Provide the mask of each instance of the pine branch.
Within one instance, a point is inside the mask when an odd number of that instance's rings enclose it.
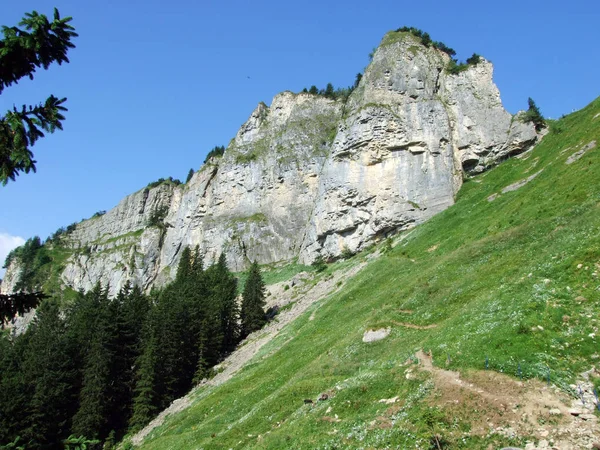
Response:
[[[60,65],[64,62],[69,63],[67,55],[68,49],[76,47],[70,40],[78,35],[69,23],[73,19],[69,17],[61,19],[58,10],[54,8],[54,20],[50,22],[46,16],[35,11],[25,14],[25,18],[18,25],[24,28],[2,26],[2,32],[5,38],[0,41],[0,93],[7,87],[17,83],[22,78],[26,76],[32,79],[36,69],[42,67],[46,70],[54,61]]]
[[[19,172],[29,173],[32,169],[36,173],[36,162],[33,158],[33,154],[29,149],[40,138],[44,137],[43,131],[52,133],[57,129],[63,130],[62,121],[66,119],[62,113],[68,110],[63,105],[67,98],[59,99],[51,95],[44,104],[33,106],[23,106],[20,110],[15,107],[0,119],[0,180],[5,186],[9,179],[14,181]]]

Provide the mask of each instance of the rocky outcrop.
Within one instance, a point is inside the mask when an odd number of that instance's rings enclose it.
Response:
[[[213,157],[184,185],[165,184],[130,195],[105,215],[80,223],[68,239],[73,252],[62,273],[62,283],[75,289],[89,289],[98,281],[109,286],[112,295],[129,279],[145,288],[171,280],[182,249],[186,246],[198,246],[209,264],[224,250],[231,268],[240,271],[251,261],[266,263],[295,259],[308,264],[317,256],[336,257],[346,248],[355,252],[382,236],[416,225],[453,204],[465,172],[480,172],[501,159],[528,149],[539,139],[534,128],[505,112],[492,79],[493,66],[485,60],[457,74],[447,73],[448,55],[436,49],[424,47],[411,33],[387,33],[357,87],[345,102],[305,93],[284,92],[275,97],[270,106],[260,103],[220,157]]]

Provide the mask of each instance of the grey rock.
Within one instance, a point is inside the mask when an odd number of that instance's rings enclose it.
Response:
[[[435,49],[422,46],[412,35],[386,35],[358,86],[345,103],[310,94],[285,92],[275,96],[270,106],[260,103],[220,157],[213,157],[183,186],[164,184],[129,195],[105,215],[79,223],[67,243],[73,251],[60,278],[65,287],[88,290],[99,282],[108,286],[111,297],[129,280],[147,290],[154,285],[161,285],[174,278],[182,248],[198,246],[208,266],[224,251],[231,270],[242,270],[255,260],[262,264],[297,259],[302,263],[311,263],[317,256],[338,257],[346,248],[355,252],[392,233],[413,227],[452,205],[465,173],[479,173],[504,158],[527,150],[540,138],[533,126],[506,112],[492,79],[493,65],[485,60],[455,76],[445,71],[449,56]],[[18,266],[10,267],[0,289],[9,292],[18,278]],[[163,207],[167,212],[161,227],[147,226],[153,213]]]
[[[584,146],[578,151],[576,152],[572,155],[566,160],[566,164],[569,165],[580,159],[582,157],[590,150],[594,149],[596,147],[596,143],[595,139]]]
[[[374,330],[367,330],[364,334],[362,340],[363,342],[368,343],[378,341],[386,338],[391,332],[391,328],[387,327],[389,328],[385,328]]]

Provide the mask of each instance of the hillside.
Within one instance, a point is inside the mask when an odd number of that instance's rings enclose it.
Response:
[[[596,143],[600,140],[600,98],[584,109],[552,123],[550,133],[533,149],[484,173],[466,177],[455,204],[426,222],[398,236],[389,250],[385,243],[331,266],[320,276],[326,278],[342,265],[366,264],[335,293],[312,305],[302,316],[282,329],[235,377],[218,386],[199,387],[187,398],[191,406],[171,416],[142,442],[143,449],[238,448],[323,448],[498,448],[511,445],[530,448],[588,448],[600,440],[593,388],[599,384],[600,355],[598,341],[600,281],[600,157]],[[369,330],[389,330],[383,341],[363,342]]]

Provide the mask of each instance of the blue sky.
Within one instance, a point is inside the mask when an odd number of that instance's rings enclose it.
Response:
[[[0,188],[0,259],[7,242],[36,235],[44,238],[59,228],[115,206],[124,196],[161,177],[171,176],[184,180],[190,167],[198,170],[206,154],[214,145],[226,145],[260,100],[269,103],[274,95],[283,90],[298,91],[313,84],[323,88],[329,81],[336,86],[349,86],[368,63],[368,55],[387,31],[406,25],[420,28],[457,50],[460,60],[477,51],[495,64],[495,78],[505,106],[512,113],[527,107],[527,98],[532,96],[545,116],[556,117],[583,107],[600,94],[600,5],[596,1],[431,1],[317,1],[287,2],[283,1],[101,0],[23,0],[3,3],[0,24],[15,26],[26,11],[34,10],[50,15],[55,5],[63,16],[72,16],[79,38],[69,56],[72,63],[36,73],[34,81],[25,80],[5,90],[0,99],[0,115],[14,104],[42,102],[49,94],[68,97],[65,129],[39,141],[33,148],[38,164],[38,173],[18,176],[17,181]]]

